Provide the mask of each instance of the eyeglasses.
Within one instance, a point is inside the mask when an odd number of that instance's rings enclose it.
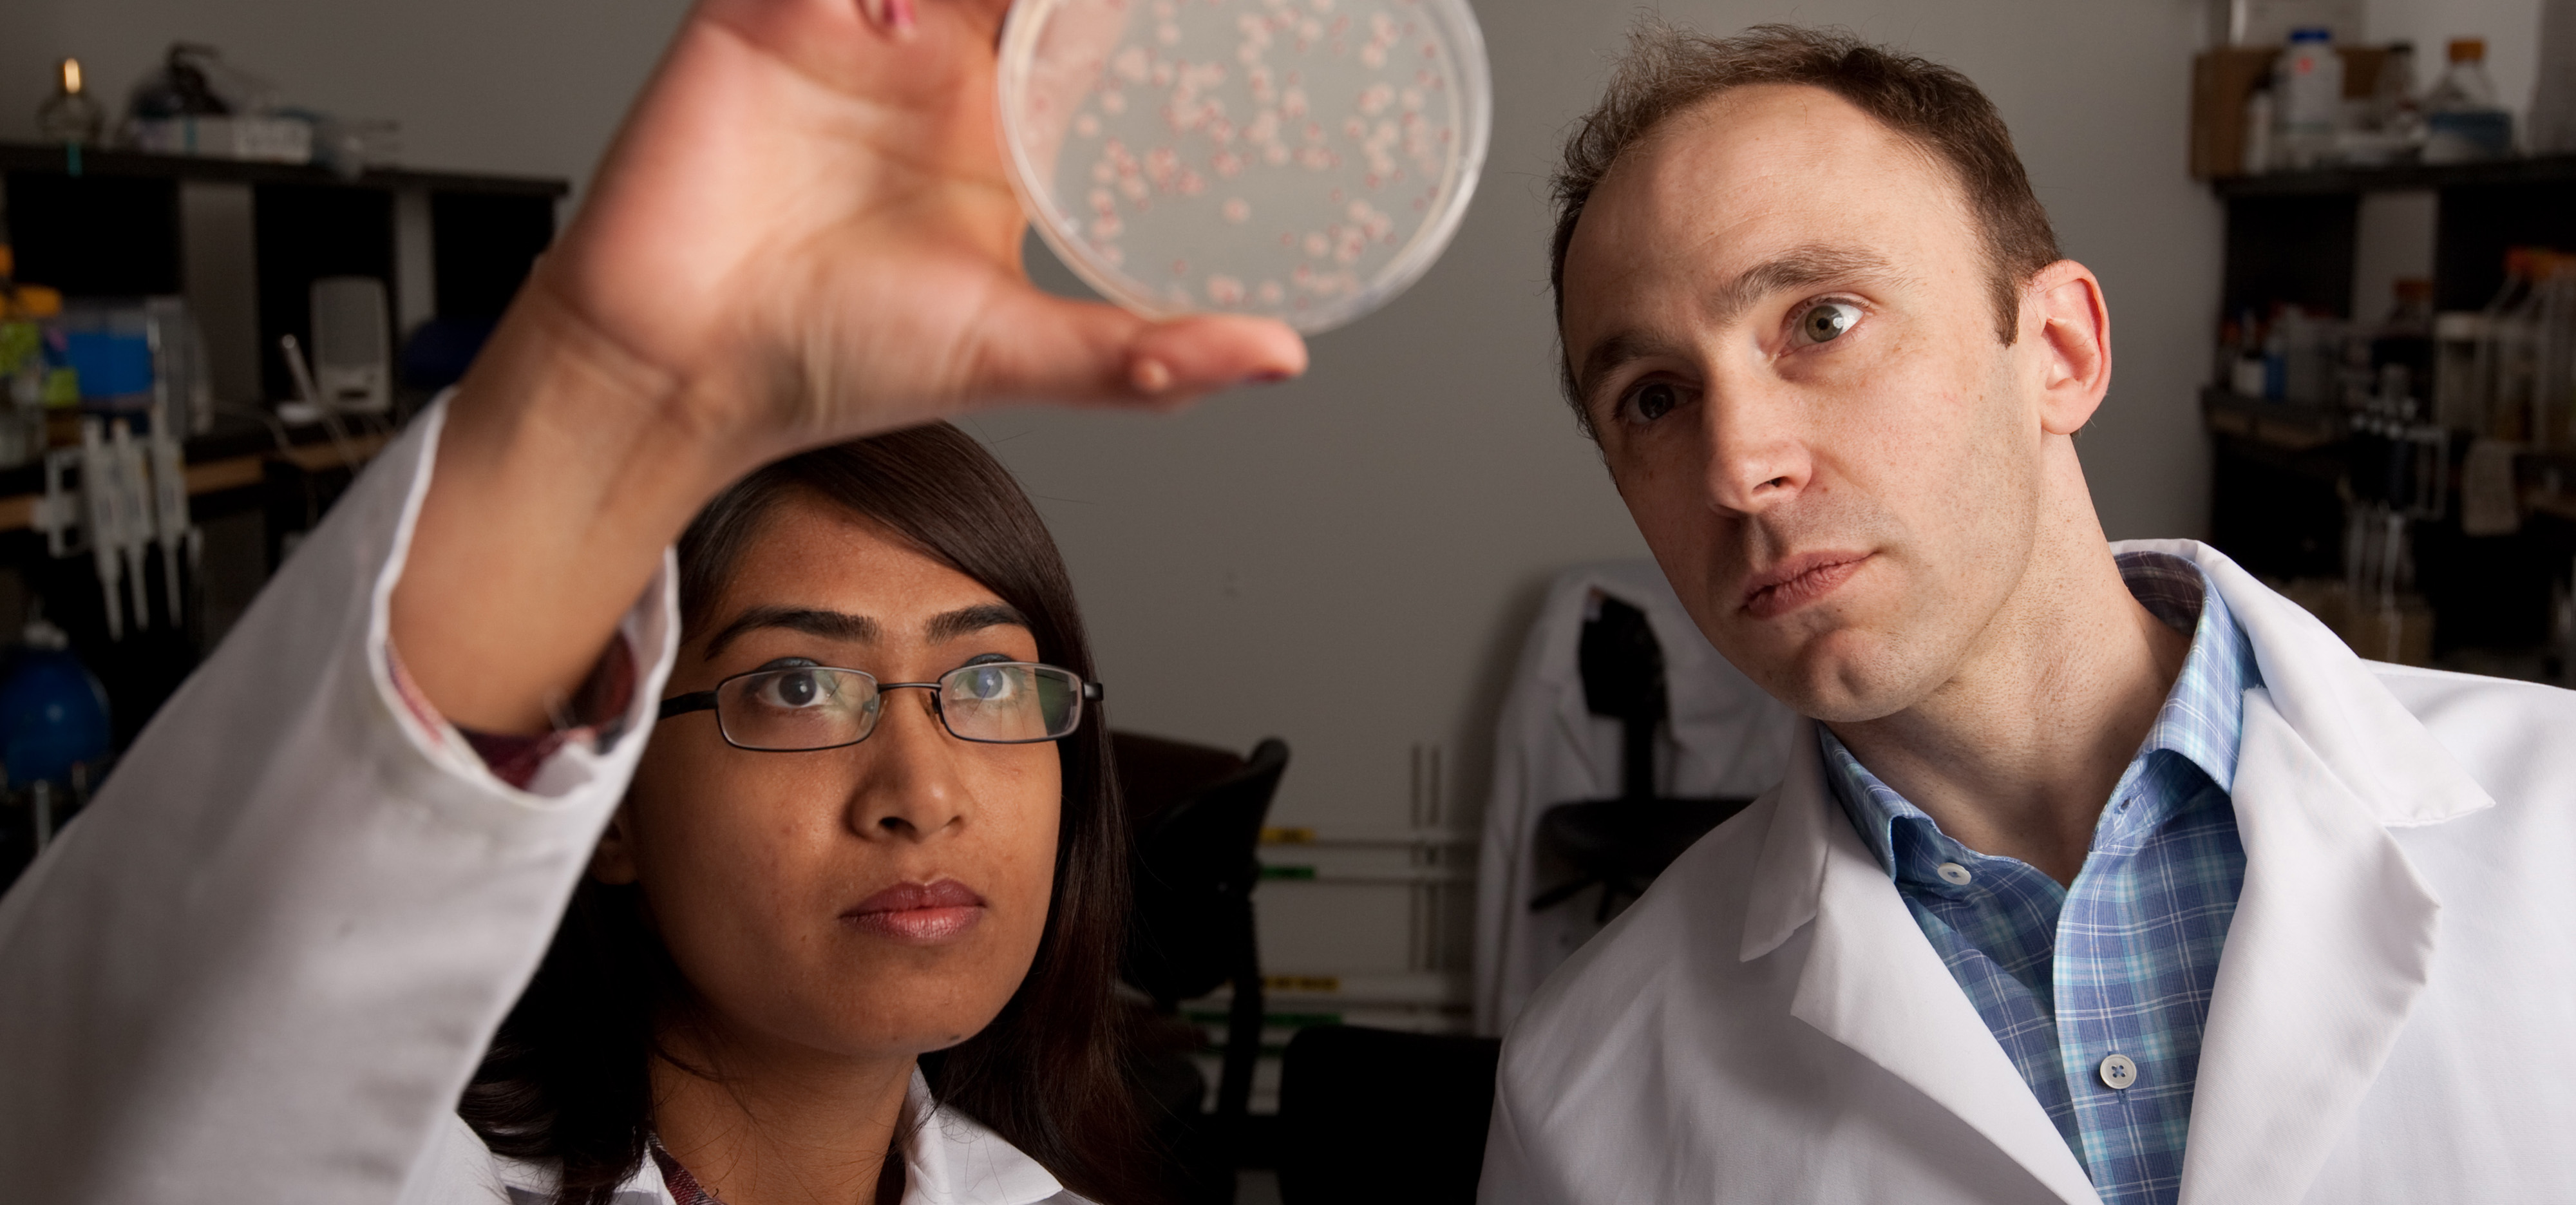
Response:
[[[1007,744],[1044,742],[1069,736],[1079,726],[1084,701],[1103,698],[1102,686],[1058,667],[1032,663],[987,662],[958,667],[933,682],[882,683],[864,671],[814,665],[756,670],[726,678],[712,690],[679,695],[662,701],[658,719],[712,709],[726,743],[751,751],[813,751],[852,745],[868,739],[882,712],[885,692],[902,689],[932,690],[934,712],[951,735],[969,742]]]

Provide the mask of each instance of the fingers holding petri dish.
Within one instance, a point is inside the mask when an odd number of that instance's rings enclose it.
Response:
[[[1420,277],[1449,242],[1472,195],[1489,137],[1491,97],[1481,36],[1464,0],[1019,0],[1005,25],[999,70],[1005,159],[1033,225],[1066,264],[1107,297],[1151,317],[1210,311],[1275,318],[1306,334],[1334,328],[1377,308]]]

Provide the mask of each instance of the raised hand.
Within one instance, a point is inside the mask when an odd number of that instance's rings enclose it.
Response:
[[[602,165],[580,212],[542,262],[452,403],[434,479],[394,603],[394,641],[422,688],[453,720],[492,729],[541,726],[549,699],[575,686],[668,543],[711,493],[760,463],[808,447],[996,404],[1030,401],[1168,407],[1226,386],[1302,372],[1305,348],[1283,324],[1233,316],[1152,322],[1105,305],[1056,299],[1029,286],[1018,261],[1024,222],[1000,162],[993,76],[1003,0],[706,0],[687,19]]]

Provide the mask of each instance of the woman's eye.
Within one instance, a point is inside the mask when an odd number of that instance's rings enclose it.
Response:
[[[1008,668],[1001,666],[991,666],[972,670],[964,676],[964,686],[969,696],[978,701],[995,701],[1008,696],[1014,688],[1015,678]]]
[[[1808,344],[1821,344],[1834,340],[1849,331],[1861,318],[1861,309],[1846,302],[1829,302],[1816,303],[1801,314],[1797,322],[1797,337],[1800,342]]]
[[[1679,389],[1670,383],[1657,381],[1645,384],[1629,395],[1627,408],[1635,421],[1650,423],[1660,419],[1679,406],[1682,399]]]
[[[766,701],[778,706],[790,708],[812,707],[832,693],[822,675],[812,672],[787,672],[771,678],[763,694],[767,696]]]

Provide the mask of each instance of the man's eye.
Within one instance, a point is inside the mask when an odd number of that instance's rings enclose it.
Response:
[[[1635,421],[1651,423],[1665,416],[1681,403],[1682,395],[1675,386],[1667,382],[1651,382],[1640,387],[1628,396],[1627,408]]]
[[[1821,302],[1812,306],[1799,316],[1796,326],[1797,340],[1806,344],[1820,344],[1834,340],[1849,331],[1860,320],[1861,312],[1858,307],[1842,302]]]

